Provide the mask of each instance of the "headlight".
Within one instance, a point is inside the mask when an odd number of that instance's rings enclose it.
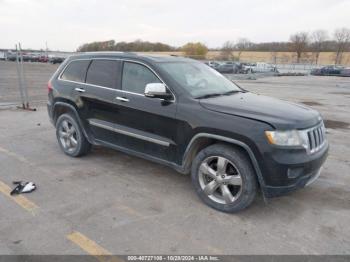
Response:
[[[300,132],[296,130],[289,130],[287,131],[265,131],[266,136],[270,144],[272,144],[282,146],[305,146],[305,143],[304,138]]]

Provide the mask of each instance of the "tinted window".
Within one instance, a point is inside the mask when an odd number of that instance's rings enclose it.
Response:
[[[88,70],[87,76],[86,79],[86,83],[112,88],[116,88],[119,74],[119,67],[120,63],[119,61],[107,60],[93,60]]]
[[[160,81],[154,73],[146,67],[142,65],[136,63],[124,62],[123,72],[122,83],[122,89],[131,92],[143,94],[145,89],[146,84],[151,83],[160,83]]]
[[[62,79],[67,80],[79,82],[85,82],[85,76],[87,68],[90,62],[89,60],[80,60],[78,61],[74,61],[69,64],[65,70],[61,77]]]

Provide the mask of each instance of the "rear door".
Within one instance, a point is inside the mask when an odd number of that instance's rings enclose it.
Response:
[[[90,125],[90,130],[95,139],[102,140],[108,142],[112,142],[114,133],[113,131],[102,128],[96,125],[92,125],[90,124],[99,121],[103,121],[107,123],[112,123],[116,121],[116,114],[119,110],[120,104],[115,103],[114,99],[116,96],[116,90],[120,88],[121,72],[121,66],[122,64],[120,60],[106,59],[93,59],[90,64],[87,71],[85,83],[81,87],[85,91],[76,90],[80,97],[83,106],[82,107],[81,113]]]
[[[70,62],[65,68],[58,78],[60,87],[61,95],[66,96],[67,99],[71,99],[72,96],[75,101],[76,101],[80,94],[84,92],[84,85],[87,68],[89,67],[90,61],[91,60],[77,60]],[[80,90],[80,92],[77,91]]]

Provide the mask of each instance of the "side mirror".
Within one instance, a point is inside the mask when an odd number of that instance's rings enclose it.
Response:
[[[146,85],[144,94],[145,94],[146,97],[155,98],[166,99],[164,100],[172,99],[172,94],[168,93],[167,90],[166,86],[162,83],[150,83]]]

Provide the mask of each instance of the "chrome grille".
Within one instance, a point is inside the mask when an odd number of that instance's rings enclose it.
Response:
[[[308,144],[308,148],[310,153],[313,153],[319,150],[325,143],[326,142],[325,129],[323,122],[321,122],[323,123],[313,128],[307,130]]]

